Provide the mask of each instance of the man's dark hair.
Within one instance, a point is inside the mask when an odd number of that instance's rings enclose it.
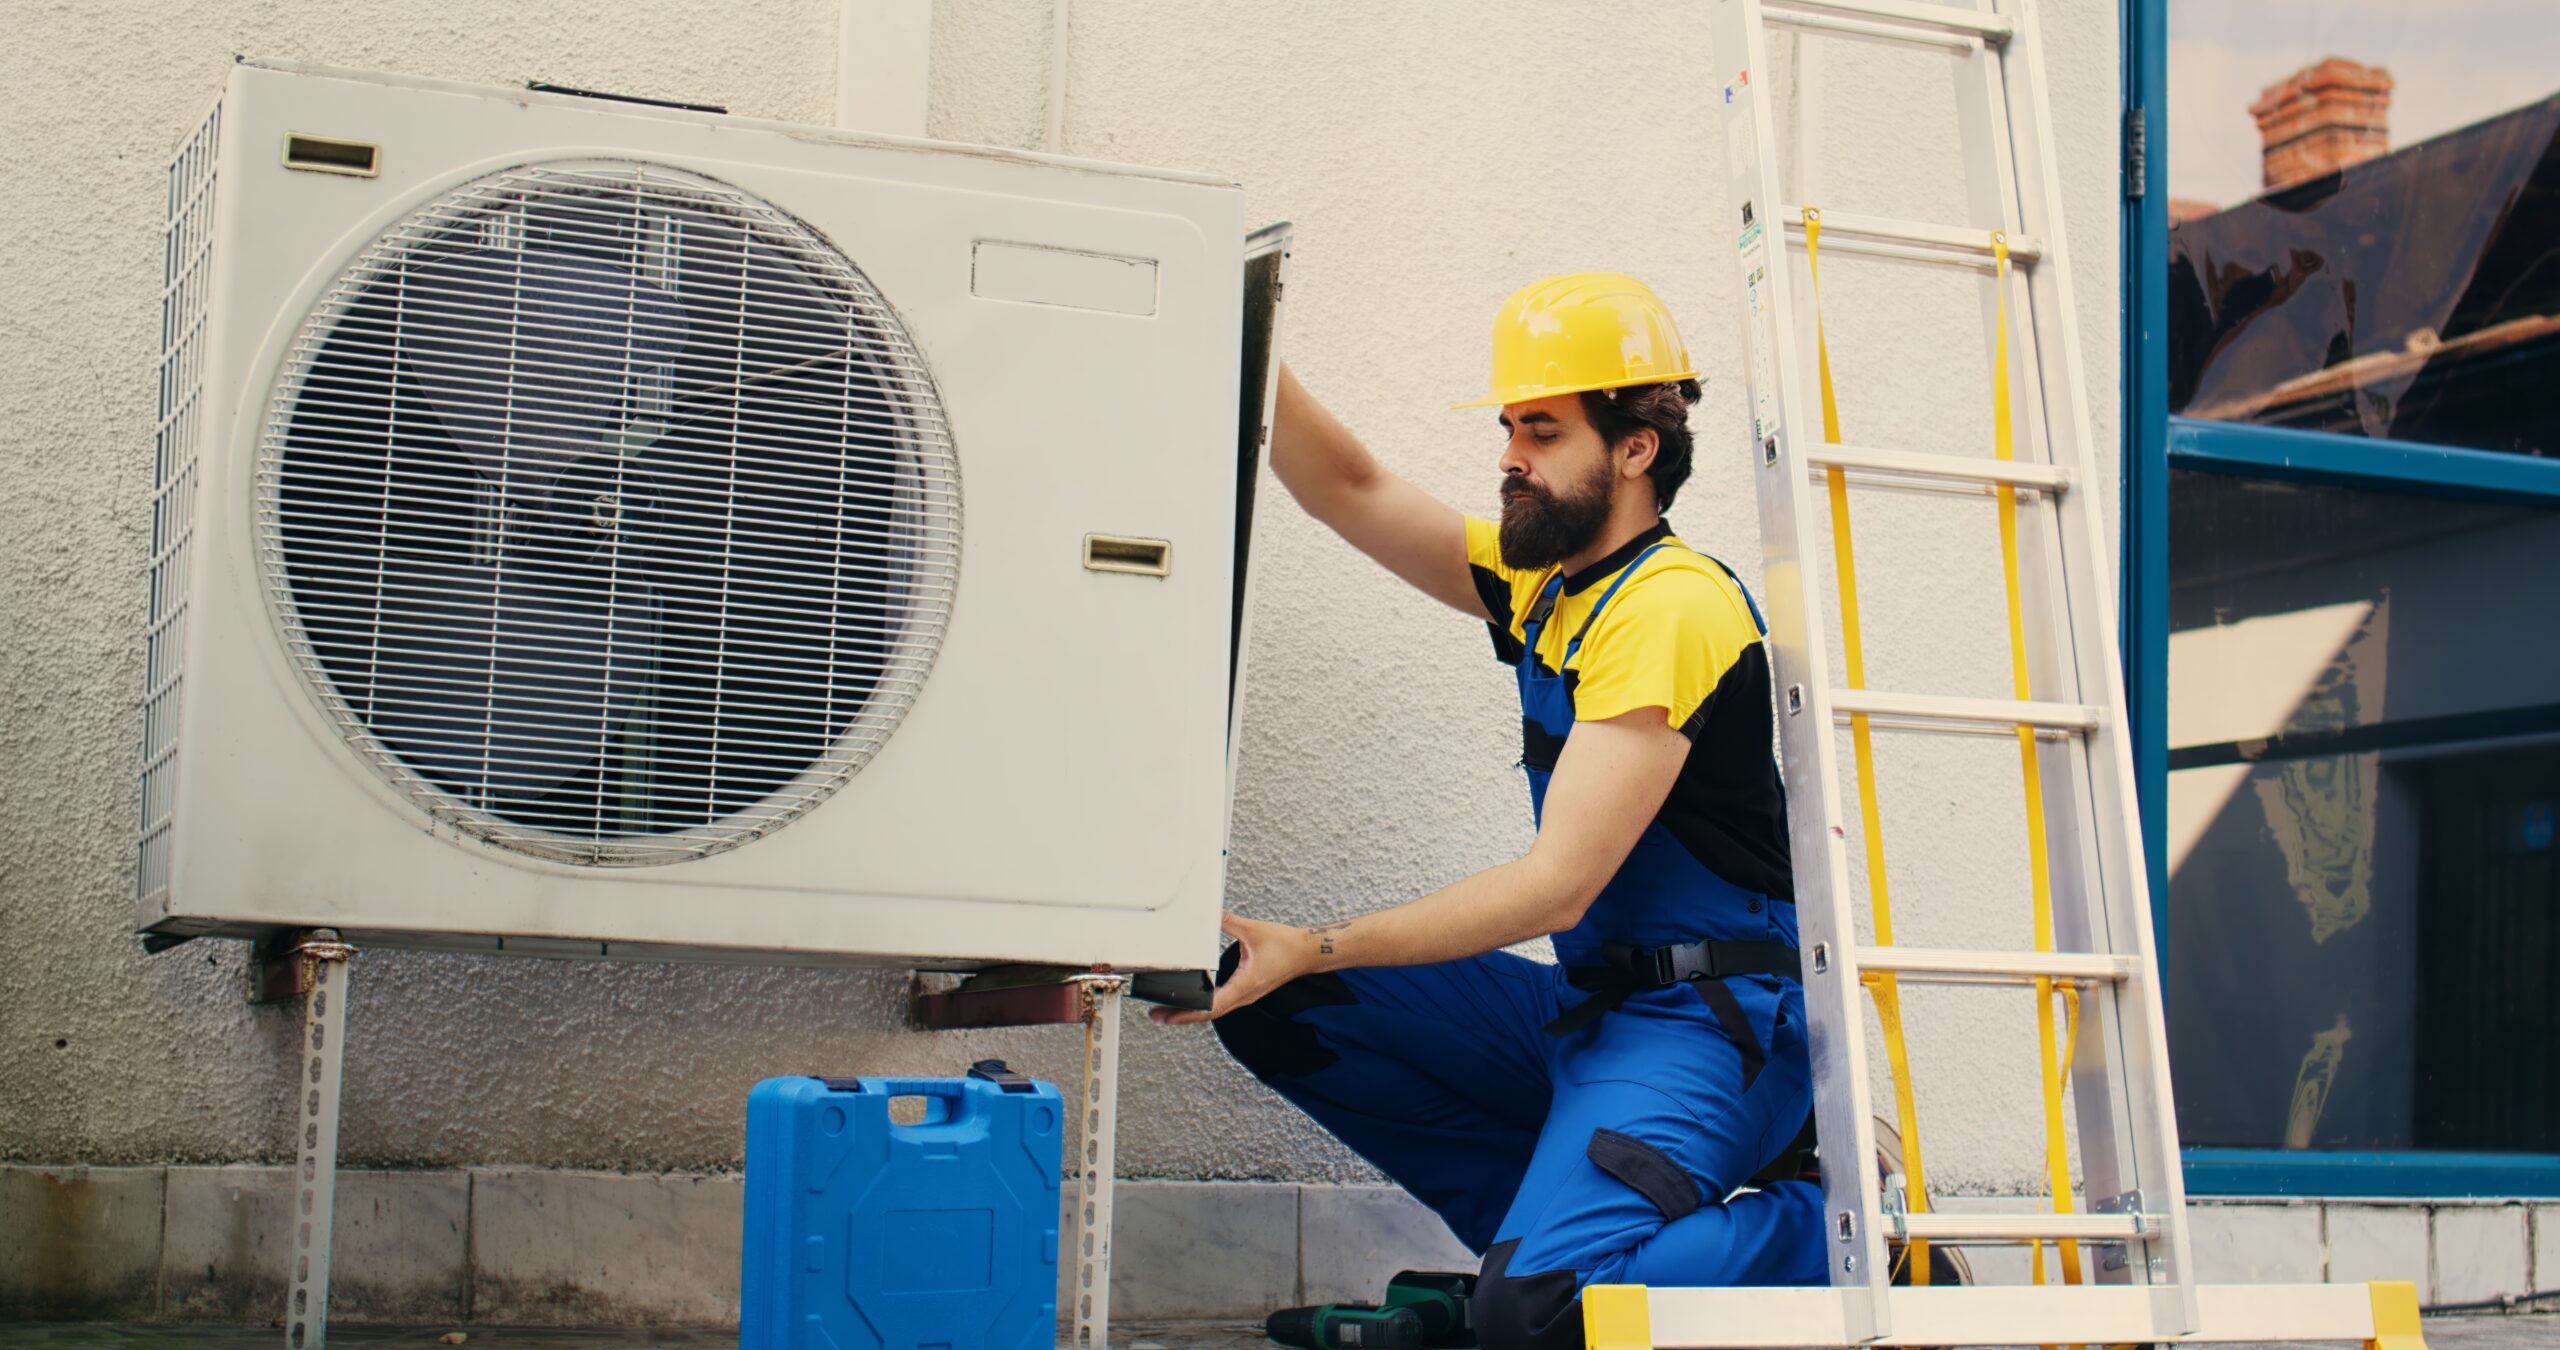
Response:
[[[1701,398],[1701,385],[1692,378],[1678,381],[1581,392],[1584,413],[1612,451],[1637,429],[1651,426],[1657,433],[1659,446],[1649,473],[1654,485],[1658,509],[1667,511],[1692,469],[1692,438],[1688,425],[1688,411]]]

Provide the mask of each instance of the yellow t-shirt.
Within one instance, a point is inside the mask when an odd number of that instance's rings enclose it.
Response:
[[[1783,790],[1772,753],[1771,681],[1765,646],[1743,588],[1720,565],[1682,545],[1661,523],[1589,567],[1565,578],[1535,652],[1541,671],[1565,677],[1578,722],[1602,720],[1654,706],[1691,741],[1690,755],[1656,819],[1702,863],[1736,885],[1790,901],[1792,890]],[[1496,522],[1469,517],[1465,539],[1472,578],[1489,615],[1497,657],[1516,666],[1525,649],[1525,621],[1558,568],[1515,569],[1501,561]],[[1524,725],[1524,765],[1551,770],[1557,746]],[[1634,568],[1586,631],[1584,626],[1618,574],[1653,545],[1668,542]],[[1568,659],[1566,650],[1577,632],[1583,641]]]
[[[1687,726],[1744,652],[1757,647],[1761,635],[1740,587],[1720,566],[1680,544],[1665,526],[1658,526],[1582,572],[1567,578],[1540,636],[1538,656],[1543,670],[1572,675],[1577,720],[1605,720],[1647,706],[1664,708],[1670,725],[1695,733]],[[1525,633],[1524,619],[1558,569],[1519,570],[1501,561],[1496,522],[1471,517],[1465,522],[1469,561],[1487,606],[1508,639],[1506,659],[1516,661]],[[1584,632],[1584,624],[1618,572],[1647,548],[1666,541],[1673,546],[1654,551],[1617,589],[1597,623]],[[1567,646],[1576,632],[1584,633],[1581,648],[1565,663]],[[1489,577],[1499,595],[1485,595]]]

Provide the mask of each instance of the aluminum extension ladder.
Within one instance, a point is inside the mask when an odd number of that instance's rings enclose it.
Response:
[[[2191,1255],[2101,510],[2090,494],[2094,457],[2034,0],[1713,0],[1712,48],[1730,154],[1729,201],[1741,274],[1769,635],[1791,824],[1824,1191],[1830,1287],[1733,1290],[1597,1287],[1585,1291],[1586,1338],[1592,1347],[2058,1344],[2333,1339],[2418,1350],[2417,1303],[2412,1285],[2199,1287]],[[1902,985],[2001,984],[2033,993],[2043,1056],[2052,1201],[2046,1213],[1930,1213],[1916,1178],[1879,1177],[1864,1006],[1875,998],[1910,1146],[1919,1150],[1897,1009]],[[1971,222],[1950,224],[1831,213],[1782,197],[1770,73],[1772,28],[1943,48],[1957,61]],[[1870,746],[1876,728],[2016,738],[2031,844],[2033,949],[1988,951],[1891,946]],[[1819,254],[1831,250],[1969,269],[1993,281],[1994,454],[1953,455],[1841,443],[1827,339],[1822,336]],[[1849,511],[1854,489],[1878,487],[1988,494],[1999,506],[2015,699],[1961,698],[1865,686]],[[1895,1287],[1889,1253],[1927,1244],[2051,1244],[2069,1282],[2005,1287]],[[1851,729],[1869,876],[1852,884],[1837,739]],[[2082,1165],[2074,1178],[2058,1113],[2067,1073]],[[1839,594],[1824,604],[1817,547],[1827,523]],[[1872,906],[1875,941],[1861,940],[1854,907]],[[1812,285],[1799,296],[1793,258],[1802,251]],[[1816,338],[1814,371],[1802,369],[1807,324]],[[1836,626],[1846,680],[1832,682]]]

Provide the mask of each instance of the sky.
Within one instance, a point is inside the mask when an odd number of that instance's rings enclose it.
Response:
[[[2171,195],[2227,206],[2259,195],[2261,141],[2247,108],[2267,85],[2331,55],[2386,68],[2396,82],[2389,115],[2391,147],[2399,149],[2560,91],[2560,0],[2168,0],[2168,178]]]

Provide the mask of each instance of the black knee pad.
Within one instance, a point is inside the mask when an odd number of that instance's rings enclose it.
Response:
[[[1580,1350],[1586,1344],[1578,1301],[1579,1278],[1571,1269],[1514,1275],[1508,1268],[1519,1239],[1493,1245],[1487,1252],[1468,1310],[1482,1350]]]
[[[1349,1005],[1359,1001],[1339,974],[1329,972],[1304,976],[1272,991],[1261,1000],[1218,1019],[1211,1025],[1228,1053],[1265,1083],[1276,1077],[1296,1077],[1318,1072],[1339,1059],[1301,1015],[1317,1007]],[[1228,947],[1216,979],[1222,986],[1233,973],[1242,953],[1241,944]]]

